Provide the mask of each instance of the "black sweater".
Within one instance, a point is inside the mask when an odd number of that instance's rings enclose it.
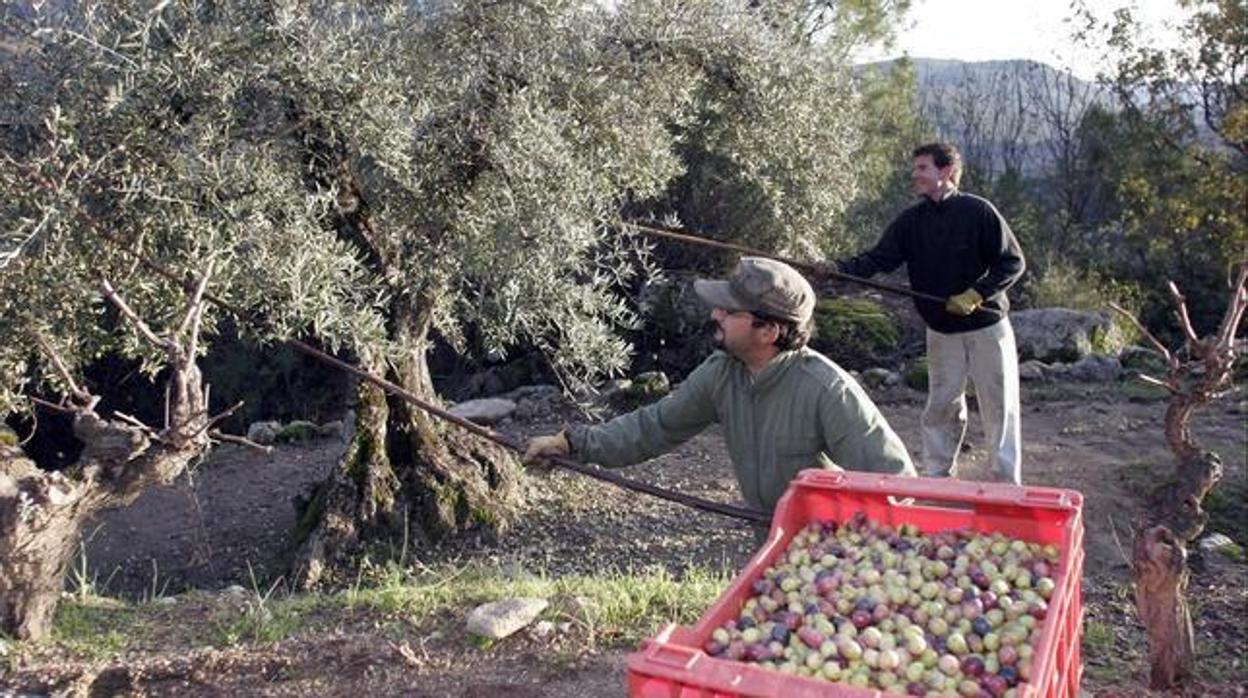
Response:
[[[985,299],[984,306],[1001,310],[1001,314],[979,311],[963,318],[946,311],[942,303],[915,299],[916,308],[931,329],[944,333],[966,332],[990,326],[1003,317],[1009,306],[1005,291],[1018,280],[1026,266],[1019,244],[1003,217],[989,201],[977,196],[956,191],[938,203],[927,198],[902,212],[888,227],[875,247],[853,258],[838,261],[839,270],[847,274],[863,277],[890,272],[905,262],[911,286],[914,290],[945,298],[973,288]]]

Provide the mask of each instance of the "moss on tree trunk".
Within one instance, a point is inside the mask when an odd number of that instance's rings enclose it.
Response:
[[[522,472],[515,458],[499,446],[445,422],[365,381],[358,387],[355,432],[341,461],[315,494],[301,516],[298,543],[291,572],[300,588],[315,586],[365,544],[376,542],[398,542],[426,547],[455,536],[473,533],[492,538],[504,532],[512,516]],[[385,373],[387,379],[431,401],[437,401],[426,360],[429,313],[399,314],[399,326],[406,328],[403,345],[411,347],[407,361]]]

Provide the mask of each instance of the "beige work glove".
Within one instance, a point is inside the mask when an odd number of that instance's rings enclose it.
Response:
[[[979,292],[972,288],[951,297],[947,301],[945,307],[946,311],[953,314],[961,316],[968,316],[981,306],[983,299]]]
[[[570,446],[564,430],[554,434],[537,436],[531,438],[527,441],[521,461],[532,470],[549,472],[553,467],[545,458],[549,456],[568,456],[570,452]]]

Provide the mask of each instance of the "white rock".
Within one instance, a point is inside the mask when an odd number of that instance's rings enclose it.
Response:
[[[7,656],[10,650],[8,642],[4,639],[0,639],[0,657]]]
[[[248,591],[240,585],[235,584],[224,588],[221,592],[221,597],[235,607],[245,607],[250,600],[250,595]]]
[[[493,424],[511,415],[517,409],[514,401],[501,398],[483,398],[459,403],[450,408],[451,413],[474,422],[482,424]]]
[[[533,622],[541,612],[548,607],[547,599],[528,597],[518,597],[485,604],[477,607],[469,615],[467,622],[467,630],[473,634],[493,639],[505,638]]]
[[[1224,548],[1235,545],[1234,541],[1227,536],[1221,533],[1213,533],[1200,539],[1199,546],[1202,551],[1209,552],[1221,551]]]
[[[533,630],[533,634],[535,637],[542,638],[546,637],[552,633],[555,629],[554,623],[550,621],[544,620],[535,624]]]

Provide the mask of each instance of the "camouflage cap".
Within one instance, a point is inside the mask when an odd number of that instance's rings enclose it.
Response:
[[[803,276],[789,265],[771,259],[758,257],[742,257],[728,280],[698,279],[693,286],[698,296],[709,305],[731,311],[746,311],[803,324],[812,317],[815,301],[814,289]]]

